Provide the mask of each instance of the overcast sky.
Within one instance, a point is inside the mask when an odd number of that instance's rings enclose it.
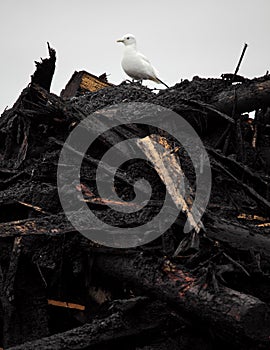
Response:
[[[128,32],[136,36],[140,51],[147,56],[159,72],[159,77],[169,85],[173,85],[181,79],[190,79],[196,75],[204,77],[218,77],[225,72],[233,72],[235,68],[245,42],[249,45],[239,73],[250,78],[263,75],[270,69],[270,46],[269,42],[270,28],[270,0],[115,0],[0,0],[0,38],[1,56],[0,73],[1,79],[0,114],[6,106],[11,107],[24,87],[30,82],[30,76],[34,71],[34,61],[47,56],[47,40],[57,52],[57,65],[52,86],[52,92],[59,94],[75,70],[86,70],[96,75],[108,72],[110,81],[117,84],[126,78],[120,66],[123,46],[115,41]],[[147,83],[152,88],[156,83]]]

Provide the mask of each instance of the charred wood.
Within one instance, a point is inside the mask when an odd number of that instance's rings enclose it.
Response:
[[[129,284],[133,288],[139,289],[145,293],[159,299],[164,300],[175,307],[183,315],[215,329],[220,338],[233,344],[238,343],[240,344],[244,342],[247,345],[250,341],[254,344],[259,341],[265,344],[269,342],[269,310],[266,304],[262,303],[259,299],[238,292],[225,287],[222,288],[219,294],[216,294],[200,284],[200,280],[183,269],[175,267],[171,270],[162,273],[156,264],[152,259],[147,260],[141,256],[125,259],[122,255],[121,257],[106,255],[101,255],[96,257],[95,264],[96,268],[101,272],[106,275]],[[257,324],[261,324],[258,330]]]
[[[95,318],[92,322],[66,332],[57,334],[52,336],[31,342],[25,343],[19,346],[8,348],[11,350],[29,350],[38,348],[41,349],[48,347],[52,350],[58,350],[66,348],[71,349],[107,349],[112,348],[125,349],[131,345],[139,347],[143,338],[145,342],[158,341],[166,333],[170,337],[170,327],[182,327],[181,336],[186,338],[189,334],[190,330],[186,323],[177,314],[173,313],[167,305],[159,302],[154,302],[146,298],[138,297],[127,300],[116,300],[110,304],[108,308],[110,312],[106,311],[106,316]],[[200,336],[194,335],[195,339],[199,339]],[[154,322],[148,322],[154,318]],[[200,349],[196,345],[194,349]]]
[[[246,112],[250,112],[256,110],[260,108],[264,108],[269,107],[270,102],[270,80],[268,76],[260,79],[255,79],[238,85],[232,86],[220,93],[212,97],[211,102],[215,107],[217,109],[229,115],[231,115],[233,111],[235,103],[235,95],[237,98],[237,103],[235,107],[235,112],[240,114]]]

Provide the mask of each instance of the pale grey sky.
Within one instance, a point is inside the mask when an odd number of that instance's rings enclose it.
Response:
[[[75,70],[86,70],[96,75],[107,72],[112,83],[119,83],[126,78],[120,64],[123,46],[115,41],[127,33],[136,35],[140,51],[147,56],[159,72],[159,77],[169,85],[173,85],[181,79],[190,79],[196,75],[204,77],[218,77],[225,72],[233,72],[245,42],[249,45],[239,73],[248,77],[260,76],[270,69],[270,47],[269,43],[270,25],[269,17],[270,11],[270,0],[122,0],[107,1],[102,0],[2,0],[0,4],[0,38],[1,56],[0,73],[1,79],[0,114],[8,104],[10,108],[24,87],[30,82],[30,76],[34,71],[34,60],[47,56],[47,40],[57,51],[57,65],[52,86],[52,92],[59,94]],[[153,88],[154,83],[143,83]]]

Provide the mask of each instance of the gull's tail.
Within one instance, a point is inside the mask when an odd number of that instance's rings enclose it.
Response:
[[[158,83],[160,83],[164,85],[165,86],[167,87],[165,88],[169,88],[169,86],[163,82],[163,81],[156,77],[155,77],[150,80],[152,80]]]

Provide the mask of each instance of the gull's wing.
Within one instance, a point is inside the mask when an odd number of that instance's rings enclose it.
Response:
[[[150,61],[147,57],[142,54],[138,52],[137,54],[139,57],[140,58],[141,58],[143,62],[147,64],[148,68],[150,66],[155,76],[159,75],[158,74],[158,71],[154,68],[156,67],[153,67]]]
[[[146,66],[146,70],[150,73],[149,75],[149,79],[162,84],[168,88],[170,87],[161,80],[156,76],[158,76],[158,72],[151,64],[151,63],[148,58],[147,58],[142,54],[138,52],[137,53],[138,57],[142,60],[143,64]]]
[[[151,64],[148,58],[142,54],[138,52],[139,53],[137,53],[140,58],[147,63],[151,65]]]

